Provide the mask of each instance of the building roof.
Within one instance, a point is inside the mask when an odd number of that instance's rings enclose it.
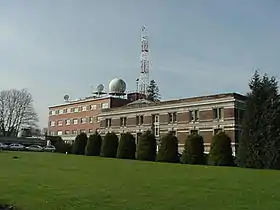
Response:
[[[107,96],[101,97],[95,97],[93,96],[87,97],[80,99],[74,100],[67,102],[66,102],[59,104],[48,106],[49,109],[52,108],[67,106],[72,105],[76,105],[82,103],[94,101],[101,101],[105,99],[109,99],[114,98],[114,97],[106,95]],[[117,99],[121,99],[123,98],[119,98]],[[126,100],[128,99],[124,99],[122,100]]]
[[[223,94],[219,94],[200,96],[187,98],[170,100],[155,102],[146,101],[140,100],[135,101],[124,106],[112,108],[104,109],[103,108],[102,112],[108,112],[116,110],[127,109],[143,107],[157,106],[164,105],[170,105],[174,104],[192,102],[196,102],[208,100],[219,99],[230,97],[232,97],[242,101],[246,100],[247,97],[243,95],[236,93],[221,93]]]

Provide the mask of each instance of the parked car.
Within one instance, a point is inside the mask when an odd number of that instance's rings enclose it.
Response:
[[[25,148],[29,151],[35,151],[40,152],[38,151],[43,151],[43,147],[42,147],[38,145],[32,145]]]
[[[8,145],[5,144],[0,142],[0,150],[3,150],[8,148]]]
[[[44,146],[44,151],[50,152],[54,152],[56,149],[53,145],[49,145],[45,147]]]
[[[10,144],[8,148],[12,150],[24,150],[25,148],[26,147],[20,144]]]

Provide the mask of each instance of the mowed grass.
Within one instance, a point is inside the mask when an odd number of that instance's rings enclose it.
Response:
[[[195,166],[188,165],[146,162],[128,160],[112,159],[49,153],[7,152],[0,152],[0,200],[16,204],[23,210],[70,210],[74,209],[89,210],[167,210],[183,209],[200,210],[206,209],[225,210],[250,209],[254,210],[263,209],[275,210],[280,208],[280,171],[257,170],[223,167]],[[12,158],[17,155],[19,159]]]

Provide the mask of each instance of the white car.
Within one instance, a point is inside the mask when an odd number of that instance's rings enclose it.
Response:
[[[16,150],[24,150],[25,148],[26,147],[20,144],[11,144],[10,146],[9,144],[9,149]]]
[[[44,151],[53,152],[57,149],[52,145],[47,145],[49,146],[44,147]]]
[[[0,142],[0,150],[3,149],[7,149],[8,147],[9,146],[5,144]]]
[[[29,151],[35,151],[40,152],[38,151],[43,151],[43,147],[42,147],[38,145],[32,145],[25,148]]]

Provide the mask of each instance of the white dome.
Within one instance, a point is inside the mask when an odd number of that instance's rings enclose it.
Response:
[[[109,86],[109,94],[121,94],[125,92],[126,90],[126,82],[125,84],[124,80],[118,78],[114,78],[114,79],[110,81]]]

